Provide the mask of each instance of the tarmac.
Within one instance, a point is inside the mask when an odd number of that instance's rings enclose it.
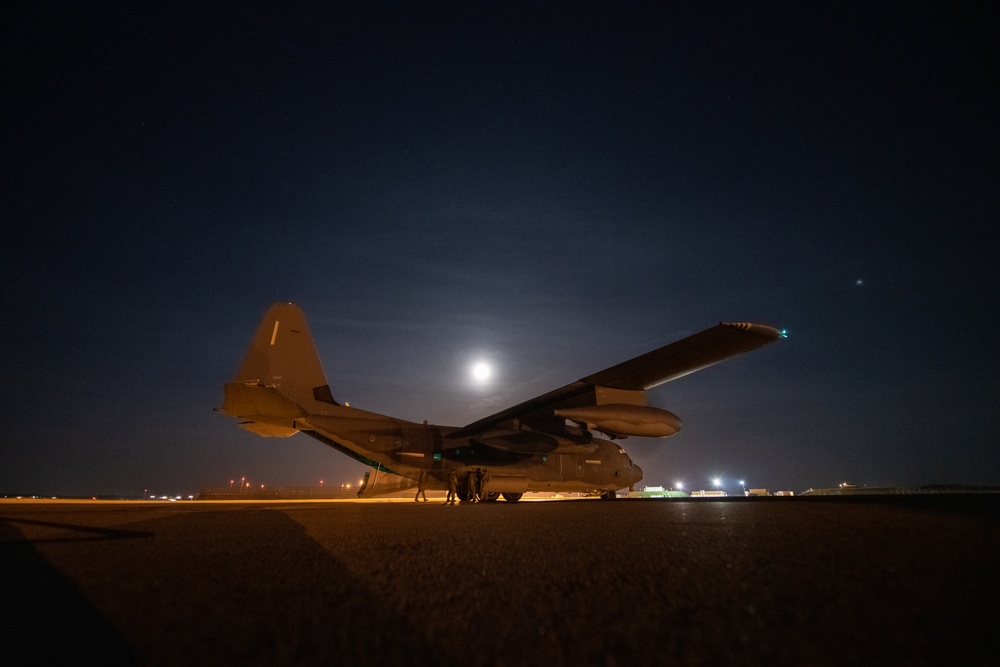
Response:
[[[458,666],[571,665],[995,665],[1000,651],[1000,495],[599,501],[595,500],[464,504],[361,501],[291,502],[118,502],[0,501],[0,562],[5,581],[0,601],[0,648],[5,664],[286,665],[454,665]]]

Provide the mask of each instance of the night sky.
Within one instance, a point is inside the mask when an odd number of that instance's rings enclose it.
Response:
[[[998,191],[997,16],[991,3],[830,3],[824,12],[807,3],[268,3],[6,2],[0,56],[3,361],[0,494],[187,494],[243,476],[269,486],[356,483],[366,469],[311,438],[260,439],[214,411],[268,305],[291,300],[305,308],[336,399],[382,414],[459,426],[725,320],[786,327],[790,338],[650,391],[650,403],[678,413],[686,427],[674,438],[622,441],[651,484],[706,489],[717,474],[731,492],[739,485],[799,491],[848,481],[866,485],[1000,484],[997,316]],[[469,368],[479,358],[493,363],[492,380],[476,385]]]

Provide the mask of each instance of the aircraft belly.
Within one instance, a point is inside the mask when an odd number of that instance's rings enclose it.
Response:
[[[487,490],[492,493],[523,493],[529,490],[529,480],[525,477],[505,475],[495,475],[491,474],[487,486]]]
[[[404,428],[397,421],[310,416],[307,420],[299,420],[296,425],[311,436],[367,465],[412,479],[422,470],[429,470],[437,481],[446,482],[449,470],[461,475],[472,469],[483,468],[491,473],[490,490],[494,492],[557,491],[574,492],[627,487],[630,483],[615,457],[608,456],[604,450],[612,444],[601,442],[597,452],[592,445],[576,454],[527,455],[501,451],[476,442],[469,442],[446,451],[435,448],[434,428]]]

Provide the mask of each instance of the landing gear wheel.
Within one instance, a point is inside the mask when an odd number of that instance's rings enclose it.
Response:
[[[488,502],[495,502],[500,498],[501,494],[500,492],[487,492],[481,501]]]
[[[502,495],[504,499],[508,502],[512,503],[516,502],[520,500],[523,494],[521,493],[517,493],[503,492]]]
[[[600,498],[603,500],[615,500],[617,497],[616,490],[609,490],[601,493]]]

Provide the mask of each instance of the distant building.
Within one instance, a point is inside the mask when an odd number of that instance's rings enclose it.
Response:
[[[661,486],[647,486],[640,490],[629,492],[626,497],[629,498],[687,498],[688,494],[682,491],[668,490]]]

